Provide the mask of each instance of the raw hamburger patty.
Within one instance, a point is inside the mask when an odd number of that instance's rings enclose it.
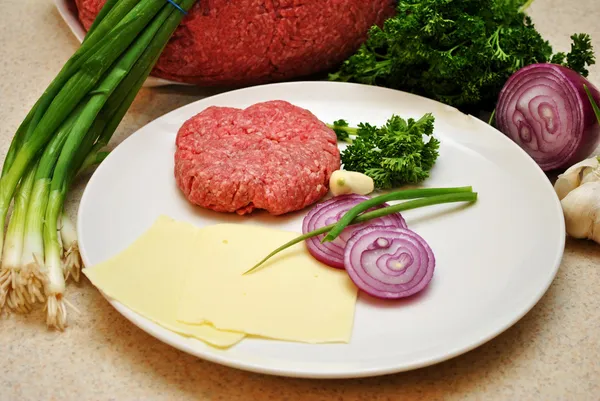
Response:
[[[335,133],[308,111],[284,101],[267,101],[242,109],[212,106],[186,121],[180,129],[176,138],[175,175],[177,184],[189,201],[200,206],[220,212],[250,213],[255,209],[265,209],[274,216],[301,209],[321,199],[328,191],[328,183],[331,173],[340,168],[340,157]]]
[[[198,0],[171,39],[158,62],[153,75],[177,81],[203,85],[246,85],[287,79],[304,76],[333,68],[351,55],[365,39],[368,30],[372,25],[379,24],[394,13],[393,0]],[[76,0],[79,16],[85,28],[89,27],[106,0]]]

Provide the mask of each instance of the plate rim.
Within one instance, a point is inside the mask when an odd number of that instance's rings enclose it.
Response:
[[[558,230],[561,234],[552,268],[548,267],[548,274],[544,283],[536,293],[532,293],[527,303],[523,303],[520,308],[514,310],[513,317],[500,324],[494,324],[495,330],[484,330],[485,334],[475,341],[466,346],[456,346],[436,357],[422,358],[409,364],[400,362],[392,366],[381,368],[367,368],[347,370],[340,372],[316,372],[302,369],[290,370],[285,368],[267,367],[247,361],[243,362],[234,361],[218,353],[195,349],[184,341],[176,342],[174,338],[189,339],[184,336],[168,330],[105,295],[104,292],[94,286],[115,310],[140,329],[158,340],[182,351],[204,360],[237,369],[258,373],[286,377],[321,379],[337,379],[360,378],[387,375],[404,372],[438,364],[469,352],[492,340],[517,323],[535,307],[551,286],[561,266],[566,244],[566,231],[564,218],[557,218]],[[207,103],[205,107],[218,102],[223,97],[230,97],[242,92],[262,91],[271,87],[288,86],[328,86],[337,85],[362,87],[366,90],[396,92],[426,100],[437,106],[473,119],[491,129],[513,150],[525,157],[549,190],[554,191],[551,181],[532,158],[517,144],[494,127],[471,115],[466,114],[455,108],[429,98],[398,90],[388,88],[355,83],[323,81],[293,81],[256,85],[219,93],[214,95],[201,98],[167,112],[139,127],[120,142],[117,147],[128,141],[148,125],[170,114],[189,108],[193,108],[202,103]],[[77,215],[77,227],[81,227],[82,211],[95,176],[103,168],[102,163],[94,172],[87,182],[79,203]],[[80,244],[80,252],[85,266],[90,265],[85,245]],[[554,205],[558,212],[557,217],[562,215],[560,200],[555,196]],[[112,151],[105,161],[112,157]],[[168,332],[170,335],[164,335],[160,332]]]

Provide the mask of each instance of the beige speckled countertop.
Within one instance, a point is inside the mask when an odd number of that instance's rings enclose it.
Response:
[[[83,314],[71,314],[70,327],[63,333],[47,331],[41,309],[28,316],[3,316],[0,320],[0,400],[252,400],[466,400],[599,400],[600,394],[600,245],[568,240],[561,269],[546,295],[521,321],[493,340],[471,352],[441,364],[406,373],[370,379],[324,381],[272,377],[240,371],[203,361],[172,348],[147,335],[116,312],[86,280],[78,286],[69,286],[68,297]],[[3,159],[14,131],[26,113],[78,44],[58,15],[51,0],[0,0],[0,151]],[[600,2],[596,0],[536,0],[530,12],[539,30],[557,49],[566,50],[572,32],[589,32],[596,48],[600,55]],[[113,143],[117,143],[146,123],[171,110],[207,95],[208,91],[195,88],[143,89],[121,125]],[[72,192],[69,211],[74,216],[84,185],[83,181]],[[590,79],[600,85],[600,65],[592,67]]]

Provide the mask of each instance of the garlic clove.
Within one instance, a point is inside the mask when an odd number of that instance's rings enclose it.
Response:
[[[592,232],[590,236],[588,238],[592,240],[597,243],[600,243],[600,213],[596,213],[595,216],[594,222],[592,228]]]
[[[582,177],[580,185],[581,185],[588,182],[595,182],[600,181],[600,166],[595,167],[597,168],[591,168],[587,167],[583,169],[581,173],[581,177]]]
[[[575,238],[581,238],[594,240],[595,242],[600,243],[600,182],[588,182],[576,188],[568,193],[561,201],[567,234]]]
[[[561,200],[570,192],[582,184],[582,178],[586,182],[600,181],[600,164],[597,156],[592,158],[586,159],[570,167],[563,173],[559,175],[555,183],[554,188],[558,196]]]
[[[374,183],[372,178],[364,174],[357,172],[342,170],[335,170],[330,177],[330,189],[333,195],[335,196],[354,193],[360,195],[366,195],[370,193],[374,190]]]

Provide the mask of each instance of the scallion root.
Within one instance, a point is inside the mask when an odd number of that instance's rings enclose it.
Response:
[[[46,320],[47,326],[61,331],[65,328],[67,321],[67,314],[66,307],[64,302],[65,282],[59,254],[59,249],[57,239],[53,237],[50,242],[54,241],[54,245],[46,253],[46,260],[42,270],[44,274],[44,289],[46,297]]]
[[[23,266],[22,271],[23,286],[26,291],[26,295],[28,298],[30,303],[44,302],[45,298],[43,291],[46,280],[46,278],[41,271],[39,262],[37,260]]]
[[[71,277],[77,282],[79,282],[82,262],[79,250],[76,230],[72,222],[64,211],[61,217],[60,237],[62,240],[62,244],[64,251],[64,261],[63,268],[66,282]]]
[[[63,266],[66,282],[71,276],[75,282],[79,282],[82,263],[77,241],[75,241],[69,248],[65,253],[64,264]]]
[[[10,292],[7,297],[6,301],[6,305],[12,310],[21,313],[27,313],[31,311],[31,305],[23,292],[22,288],[18,288],[15,290]]]
[[[48,327],[57,329],[61,331],[65,329],[67,321],[67,313],[66,306],[62,298],[62,294],[55,294],[48,296],[45,309],[46,313],[46,322]]]
[[[0,310],[4,306],[9,295],[11,288],[12,282],[11,284],[12,278],[11,271],[5,269],[0,271]]]
[[[6,305],[12,310],[19,310],[29,306],[28,303],[28,299],[24,296],[24,292],[22,286],[22,277],[19,270],[15,268],[7,267],[3,266],[0,272],[0,309]]]

